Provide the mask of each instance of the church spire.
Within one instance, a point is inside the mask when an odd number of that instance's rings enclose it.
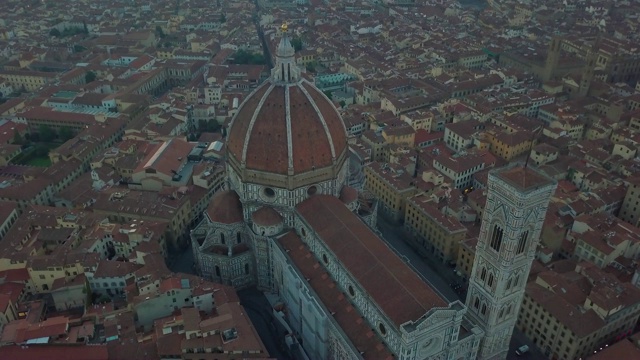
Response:
[[[281,26],[282,37],[276,49],[276,60],[274,68],[272,70],[272,77],[276,82],[293,83],[298,81],[300,77],[300,71],[295,62],[295,50],[290,41],[288,34],[288,24],[284,23]]]

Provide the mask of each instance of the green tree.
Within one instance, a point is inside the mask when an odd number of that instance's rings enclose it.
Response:
[[[70,128],[65,126],[60,129],[59,134],[60,139],[65,142],[73,138],[74,137],[74,133]]]
[[[49,35],[55,37],[60,37],[61,35],[60,31],[58,29],[54,28],[50,30]]]
[[[298,36],[295,37],[291,39],[291,43],[294,48],[295,52],[302,50],[303,46],[301,38]]]
[[[235,64],[250,64],[263,65],[267,63],[263,55],[259,53],[255,53],[242,49],[235,52],[233,57],[234,61],[232,62]]]
[[[311,62],[306,65],[307,72],[308,71],[314,73],[316,72],[316,66],[315,62]]]
[[[332,92],[327,90],[328,91],[323,91],[324,94],[330,99],[332,99]]]
[[[339,104],[343,109],[346,105],[346,102],[343,100],[342,99],[339,103]]]
[[[166,36],[161,27],[158,24],[155,29],[156,35],[161,38],[164,38]]]
[[[226,15],[223,13],[221,13],[220,17],[220,21],[221,23],[225,23],[227,19],[226,20]]]
[[[24,144],[24,140],[21,134],[16,130],[14,130],[13,139],[13,144],[22,145]]]
[[[54,130],[50,127],[46,125],[40,125],[38,129],[39,137],[40,140],[44,142],[49,142],[53,141],[56,137],[57,136]]]
[[[202,132],[215,132],[219,131],[221,126],[220,125],[216,120],[199,120],[198,125],[198,130]]]
[[[96,79],[96,75],[95,72],[91,71],[87,71],[85,75],[85,82],[88,83],[89,83],[95,80]]]
[[[74,47],[73,48],[75,53],[79,53],[84,51],[88,49],[87,48],[81,45],[74,45]]]
[[[47,156],[49,152],[49,148],[46,146],[42,144],[38,144],[35,148],[33,154],[36,157],[43,157]]]

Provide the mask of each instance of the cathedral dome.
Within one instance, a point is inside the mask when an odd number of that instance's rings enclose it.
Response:
[[[277,48],[276,64],[272,72],[272,76],[245,99],[232,121],[228,132],[227,149],[229,164],[247,181],[259,183],[260,176],[268,175],[280,177],[279,182],[289,188],[306,184],[291,184],[289,180],[292,176],[329,169],[319,178],[314,175],[316,182],[334,177],[346,158],[347,148],[347,137],[344,122],[332,103],[324,94],[308,81],[300,77],[300,71],[296,65],[293,48],[285,35]]]

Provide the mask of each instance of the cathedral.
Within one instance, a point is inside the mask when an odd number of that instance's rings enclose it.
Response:
[[[253,286],[279,296],[285,308],[286,320],[308,357],[314,359],[500,359],[506,356],[528,274],[534,255],[549,199],[556,184],[533,169],[517,165],[493,171],[489,178],[489,193],[466,304],[458,300],[451,302],[424,281],[393,252],[376,233],[376,206],[369,206],[358,191],[348,186],[349,170],[347,135],[343,120],[330,100],[310,82],[303,78],[295,62],[294,50],[283,24],[283,35],[276,50],[276,60],[270,78],[258,87],[241,105],[229,126],[226,159],[228,189],[215,195],[205,213],[204,220],[190,233],[197,270],[202,277],[239,288]]]

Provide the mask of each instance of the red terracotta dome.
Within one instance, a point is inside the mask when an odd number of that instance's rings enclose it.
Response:
[[[329,99],[319,90],[305,79],[294,82],[282,83],[271,79],[263,84],[245,100],[231,124],[228,137],[228,156],[245,169],[284,175],[298,174],[335,165],[337,161],[347,150],[347,137],[343,120]]]
[[[270,207],[263,207],[252,213],[252,219],[255,224],[263,226],[272,226],[280,224],[283,222],[282,216],[274,209]]]
[[[244,221],[242,206],[237,193],[232,190],[225,190],[227,191],[218,192],[212,199],[207,208],[206,213],[211,221],[224,224],[240,223]]]

